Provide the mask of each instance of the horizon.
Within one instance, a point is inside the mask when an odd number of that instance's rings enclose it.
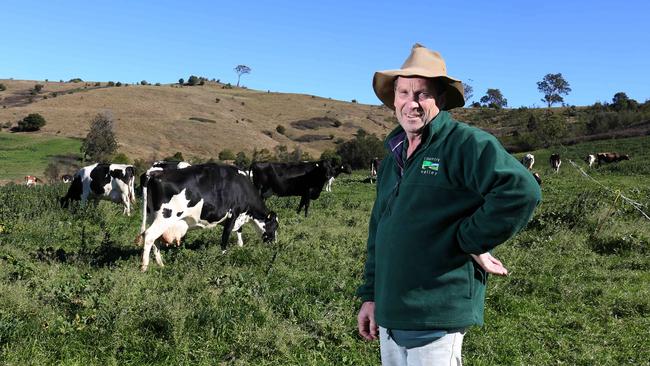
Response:
[[[371,87],[374,71],[399,68],[408,55],[413,44],[420,43],[441,53],[446,62],[449,75],[470,84],[475,91],[465,107],[481,98],[488,88],[499,89],[508,101],[508,108],[546,107],[536,83],[548,73],[561,73],[573,89],[564,99],[567,105],[585,106],[600,102],[610,102],[615,93],[622,92],[642,103],[650,98],[650,76],[647,72],[650,49],[642,46],[642,36],[650,30],[644,18],[650,8],[650,4],[636,0],[613,6],[602,1],[578,4],[555,1],[532,5],[505,0],[489,4],[413,5],[401,13],[397,5],[384,2],[357,2],[350,4],[336,1],[326,4],[294,4],[287,1],[272,3],[219,4],[203,1],[187,4],[177,4],[169,1],[132,3],[122,0],[106,4],[90,4],[76,0],[55,4],[13,0],[6,3],[0,22],[4,34],[11,34],[1,47],[0,74],[1,79],[65,81],[75,78],[91,81],[139,84],[143,79],[150,83],[171,84],[194,75],[235,85],[238,77],[233,68],[240,64],[248,65],[253,72],[241,76],[241,85],[254,90],[304,94],[374,105],[380,104]],[[408,18],[413,9],[418,14],[439,12],[444,15],[406,21],[400,26],[401,17]]]

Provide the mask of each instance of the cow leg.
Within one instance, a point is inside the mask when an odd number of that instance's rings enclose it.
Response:
[[[125,214],[130,217],[130,201],[129,192],[123,192],[121,196],[122,201],[124,205],[124,209],[123,214]]]
[[[167,224],[162,220],[161,220],[156,222],[156,221],[145,231],[144,236],[144,245],[142,258],[141,271],[146,271],[148,267],[149,263],[150,252],[153,245],[156,263],[162,267],[165,264],[163,264],[159,249],[155,244],[155,241],[171,226]]]
[[[242,230],[242,228],[239,228],[236,233],[237,233],[237,243],[239,247],[243,247]]]
[[[308,195],[308,193],[307,193],[302,196],[301,195],[301,200],[298,207],[297,212],[297,214],[299,214],[302,208],[306,206],[306,202],[310,201],[309,200]]]
[[[235,223],[236,219],[233,214],[233,217],[229,217],[223,222],[224,228],[223,230],[221,244],[222,254],[226,252],[226,249],[229,238]]]

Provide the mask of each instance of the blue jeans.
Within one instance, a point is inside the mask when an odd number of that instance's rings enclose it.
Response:
[[[387,366],[462,366],[461,350],[464,332],[449,333],[445,336],[433,342],[421,347],[417,347],[408,349],[397,344],[389,337],[386,329],[379,326],[380,346],[382,365]]]

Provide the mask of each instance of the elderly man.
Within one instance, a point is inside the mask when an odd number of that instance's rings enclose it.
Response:
[[[357,292],[363,303],[358,315],[358,329],[361,336],[368,340],[380,339],[381,361],[386,365],[460,365],[462,341],[466,329],[473,325],[482,325],[487,274],[506,275],[508,270],[489,251],[512,236],[527,224],[541,198],[540,188],[528,171],[500,145],[492,135],[454,120],[446,110],[464,106],[462,82],[447,75],[445,62],[438,53],[416,44],[401,69],[374,73],[373,87],[376,94],[384,104],[395,111],[399,126],[387,136],[385,143],[388,154],[379,169],[377,183],[377,196],[370,219],[364,280]]]

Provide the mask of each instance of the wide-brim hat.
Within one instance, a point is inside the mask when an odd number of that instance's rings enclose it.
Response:
[[[394,70],[379,71],[374,74],[373,83],[373,88],[378,98],[389,108],[394,109],[394,81],[399,76],[410,77],[439,78],[445,87],[444,96],[445,102],[442,110],[448,110],[464,106],[465,102],[463,85],[461,81],[447,75],[446,65],[444,60],[438,52],[430,50],[418,43],[412,47],[411,53],[400,69]]]

